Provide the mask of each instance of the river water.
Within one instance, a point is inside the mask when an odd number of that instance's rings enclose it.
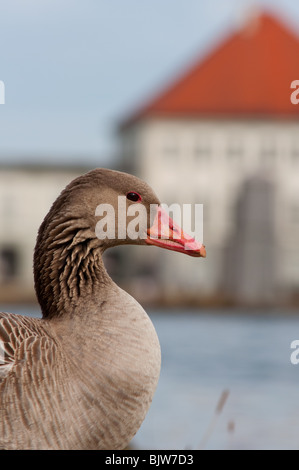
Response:
[[[235,311],[201,311],[201,312],[177,310],[173,313],[162,311],[148,311],[157,331],[160,341],[162,353],[162,370],[157,390],[150,410],[141,428],[132,442],[132,447],[139,449],[299,449],[299,365],[292,365],[290,358],[293,351],[290,346],[293,340],[299,339],[299,316],[292,316],[279,312],[271,314],[262,312],[251,315]],[[225,391],[225,399],[222,404],[221,410],[215,411],[220,398]],[[26,314],[26,309],[9,309],[9,311]]]
[[[290,347],[292,341],[299,338],[299,317],[292,317],[281,314],[266,314],[245,315],[236,311],[195,313],[179,312],[173,315],[153,312],[151,317],[159,336],[162,350],[162,372],[152,406],[140,430],[134,440],[135,448],[156,449],[299,449],[299,365],[292,365],[290,358],[293,351]],[[224,390],[229,393],[221,411],[215,414],[215,409]]]

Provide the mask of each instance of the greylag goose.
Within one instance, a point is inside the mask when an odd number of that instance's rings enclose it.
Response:
[[[107,169],[95,169],[73,180],[62,192],[52,206],[39,229],[34,256],[34,277],[36,293],[42,312],[42,319],[0,312],[0,342],[3,357],[0,366],[0,449],[124,449],[139,428],[151,403],[160,373],[160,345],[154,328],[144,309],[128,294],[117,286],[108,275],[102,260],[102,254],[106,248],[123,243],[155,245],[196,256],[205,256],[205,247],[181,232],[180,238],[174,240],[175,227],[160,209],[158,198],[146,183],[131,175]],[[151,205],[156,208],[156,219],[144,226],[136,239],[129,237],[99,237],[96,233],[96,225],[99,220],[96,209],[100,203],[110,204],[115,210],[113,223],[119,231],[118,196],[123,196],[127,208],[140,202],[149,214]],[[161,238],[165,219],[170,226],[169,239]]]

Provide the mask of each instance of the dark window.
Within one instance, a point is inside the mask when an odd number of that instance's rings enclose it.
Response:
[[[202,142],[197,142],[195,147],[194,152],[196,160],[206,160],[210,158],[211,152],[211,148],[208,143],[209,142],[200,141]]]
[[[292,147],[291,153],[293,162],[297,165],[299,162],[299,145],[297,144]]]
[[[241,141],[234,139],[232,140],[230,140],[228,145],[227,152],[228,157],[230,162],[235,163],[240,162],[241,158],[243,155],[243,153],[244,149]]]
[[[299,205],[295,204],[291,207],[291,223],[297,225],[299,224]]]
[[[274,165],[277,154],[277,147],[275,146],[275,142],[273,141],[268,140],[268,141],[262,143],[260,150],[260,160],[263,165],[269,165],[267,166]]]
[[[7,281],[12,280],[16,277],[18,270],[18,253],[15,247],[10,247],[6,246],[0,248],[0,281]]]
[[[165,158],[171,160],[169,161],[173,161],[173,159],[177,160],[178,158],[179,153],[179,149],[177,145],[174,143],[168,143],[163,146],[163,156],[164,154]]]

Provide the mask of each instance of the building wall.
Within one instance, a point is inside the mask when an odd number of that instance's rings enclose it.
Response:
[[[33,291],[33,253],[38,229],[53,202],[68,183],[74,178],[85,172],[87,168],[72,168],[46,167],[42,168],[26,167],[0,167],[0,287],[5,288],[6,284],[19,286],[23,290]]]
[[[162,270],[163,283],[168,287],[173,279],[180,280],[182,286],[193,289],[199,286],[203,293],[209,294],[219,291],[223,284],[225,253],[228,241],[235,231],[238,224],[236,212],[237,201],[246,181],[257,176],[262,177],[272,182],[274,186],[273,226],[275,231],[274,237],[276,250],[274,265],[277,286],[282,290],[298,289],[299,277],[299,261],[297,245],[299,226],[299,123],[295,121],[246,119],[238,120],[169,119],[151,118],[130,126],[121,133],[126,163],[130,169],[151,184],[162,201],[170,204],[174,202],[185,203],[204,203],[204,242],[207,248],[207,259],[196,262],[188,257],[180,255],[174,257],[172,253],[160,253],[156,255]]]

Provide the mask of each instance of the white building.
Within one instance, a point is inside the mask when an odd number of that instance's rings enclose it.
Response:
[[[291,82],[299,77],[299,39],[289,26],[268,12],[250,19],[240,30],[234,32],[148,103],[128,117],[122,124],[120,130],[123,167],[149,182],[164,203],[204,203],[204,240],[207,250],[207,259],[201,260],[156,249],[146,253],[135,247],[131,254],[140,265],[140,279],[147,270],[143,269],[145,259],[149,270],[155,271],[163,291],[175,297],[177,291],[202,299],[217,295],[248,303],[269,302],[299,292],[299,107],[291,103]]]
[[[43,166],[29,165],[25,166],[15,165],[0,165],[0,302],[34,300],[33,275],[33,253],[38,229],[53,202],[68,183],[73,179],[86,171],[90,168],[71,166]]]

